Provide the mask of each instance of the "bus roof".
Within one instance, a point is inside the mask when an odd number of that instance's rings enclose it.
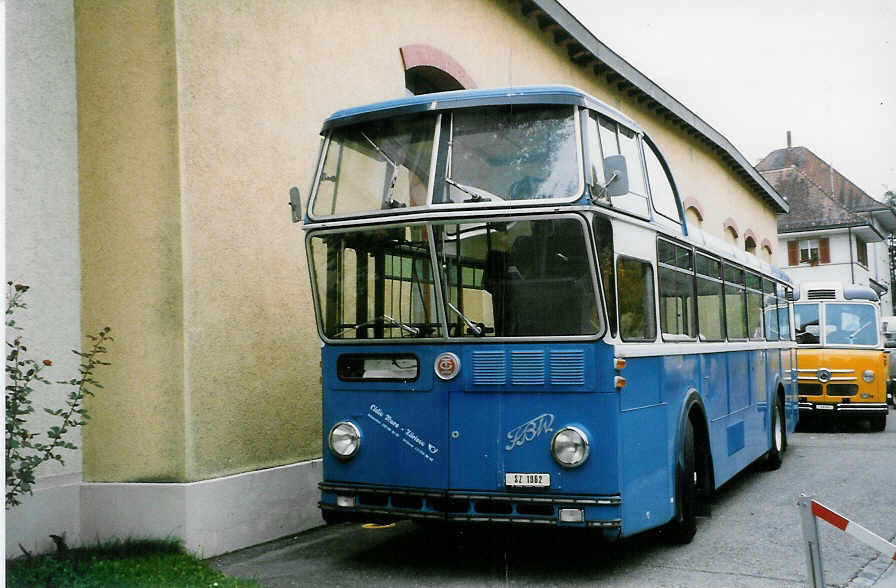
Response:
[[[879,295],[871,287],[854,284],[847,284],[834,281],[812,281],[799,284],[794,293],[794,299],[802,301],[811,300],[861,300],[875,302],[879,302]]]
[[[527,86],[487,89],[461,90],[412,96],[354,107],[335,112],[324,121],[321,133],[339,127],[365,121],[394,116],[421,112],[472,107],[514,104],[560,104],[584,106],[597,111],[618,121],[641,133],[642,128],[622,113],[580,90],[571,86],[559,85],[546,85],[544,86]]]

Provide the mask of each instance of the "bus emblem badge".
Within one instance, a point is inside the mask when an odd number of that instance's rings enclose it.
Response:
[[[526,443],[535,439],[542,433],[549,433],[553,432],[552,426],[555,416],[549,413],[544,413],[514,428],[507,435],[507,439],[511,442],[505,448],[506,451],[511,451],[514,447],[521,446]]]
[[[828,369],[822,368],[817,371],[817,379],[822,383],[826,383],[830,381],[832,377],[831,373]]]
[[[437,357],[435,361],[435,371],[437,376],[441,379],[447,381],[452,379],[457,376],[460,368],[460,360],[458,356],[450,352],[444,352]]]

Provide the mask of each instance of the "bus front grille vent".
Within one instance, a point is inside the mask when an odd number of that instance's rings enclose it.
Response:
[[[545,381],[544,364],[544,355],[543,351],[513,351],[511,355],[511,362],[512,384],[517,385],[543,385]]]
[[[504,351],[477,351],[473,353],[473,385],[503,385],[506,381],[506,363]]]
[[[812,300],[829,299],[835,299],[836,297],[835,290],[831,289],[817,289],[813,290],[808,290],[807,295],[808,299]]]
[[[558,385],[582,385],[585,383],[584,350],[575,350],[573,351],[551,351],[550,363],[551,384]]]

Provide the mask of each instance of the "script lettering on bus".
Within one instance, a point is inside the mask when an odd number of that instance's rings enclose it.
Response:
[[[507,438],[510,442],[504,449],[510,452],[514,447],[521,446],[527,442],[531,441],[537,437],[542,433],[549,433],[553,432],[552,426],[555,416],[549,413],[544,413],[514,428],[507,434]]]

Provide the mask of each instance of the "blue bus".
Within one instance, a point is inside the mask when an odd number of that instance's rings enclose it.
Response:
[[[339,111],[324,121],[320,154],[304,219],[296,188],[292,193],[293,221],[303,220],[318,329],[322,347],[323,465],[320,506],[326,522],[410,519],[593,527],[613,539],[661,526],[673,541],[690,542],[696,528],[696,515],[717,488],[759,458],[777,469],[798,416],[790,284],[784,273],[716,238],[688,227],[670,169],[655,142],[631,119],[575,88],[553,86],[449,92],[416,96]]]

